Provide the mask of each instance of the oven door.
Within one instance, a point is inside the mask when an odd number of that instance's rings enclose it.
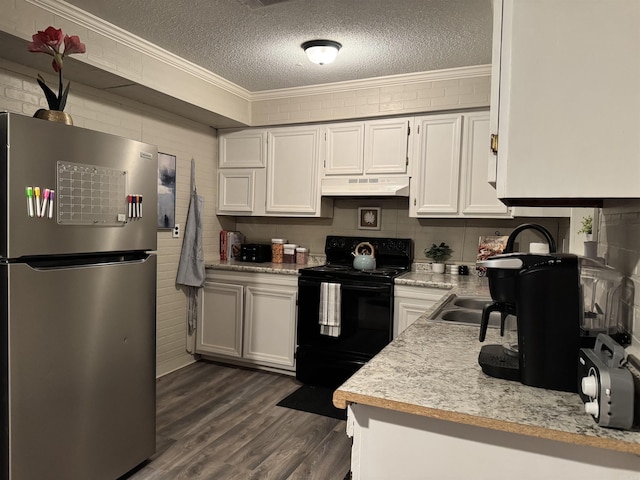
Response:
[[[359,281],[326,279],[341,284],[341,334],[336,337],[321,334],[319,321],[321,280],[316,278],[312,279],[300,278],[298,294],[298,327],[297,331],[298,345],[313,346],[346,353],[350,352],[371,357],[380,351],[392,339],[393,319],[392,284],[363,283]]]
[[[301,278],[298,283],[298,326],[297,331],[298,347],[296,353],[296,378],[303,383],[336,388],[352,375],[391,341],[393,328],[393,316],[392,285],[331,278]],[[320,286],[323,281],[341,283],[341,334],[337,337],[321,334],[319,321],[320,301]]]

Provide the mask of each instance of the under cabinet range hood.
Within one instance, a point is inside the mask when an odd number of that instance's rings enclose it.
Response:
[[[360,197],[365,196],[400,196],[409,197],[409,176],[401,175],[397,176],[365,176],[343,177],[329,177],[321,179],[321,194],[324,196],[356,196]]]

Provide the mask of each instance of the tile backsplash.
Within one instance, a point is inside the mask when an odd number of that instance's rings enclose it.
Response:
[[[324,242],[327,235],[412,238],[414,242],[414,256],[416,262],[429,262],[422,252],[433,243],[445,242],[454,250],[449,262],[464,263],[472,263],[476,260],[478,240],[481,235],[509,234],[514,228],[523,223],[534,222],[545,226],[556,238],[559,248],[567,241],[570,221],[566,218],[469,219],[446,218],[440,219],[417,219],[408,217],[408,198],[402,197],[393,198],[351,199],[335,199],[333,218],[317,219],[276,218],[268,217],[236,217],[236,229],[242,232],[250,243],[269,243],[272,238],[285,238],[289,241],[309,248],[312,254],[320,254],[324,252]],[[358,207],[381,207],[381,230],[358,230]],[[541,240],[537,233],[532,231],[524,231],[518,238],[518,244],[522,246],[521,250],[528,251],[528,243]]]

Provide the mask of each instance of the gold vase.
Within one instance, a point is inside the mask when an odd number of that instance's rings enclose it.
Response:
[[[53,110],[40,109],[35,112],[34,117],[49,121],[66,124],[67,125],[73,125],[73,121],[71,116],[67,113],[63,111]]]

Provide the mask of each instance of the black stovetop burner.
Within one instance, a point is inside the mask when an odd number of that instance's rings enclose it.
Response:
[[[410,270],[413,259],[413,243],[412,239],[351,237],[343,236],[327,236],[325,243],[326,265],[301,269],[300,274],[304,276],[329,276],[333,275],[345,278],[355,277],[364,279],[369,278],[376,278],[390,280],[397,276]],[[353,268],[353,253],[357,245],[362,242],[369,242],[374,248],[376,270],[357,270]]]

